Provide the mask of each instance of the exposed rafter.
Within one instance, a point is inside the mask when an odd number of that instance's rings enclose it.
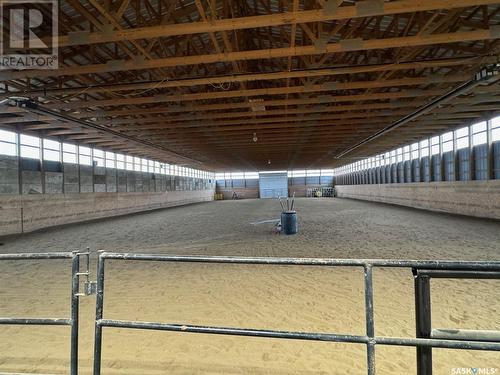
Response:
[[[360,1],[328,0],[247,0],[238,2],[227,0],[150,0],[90,1],[60,0],[59,5],[59,68],[52,70],[0,70],[1,99],[13,96],[29,97],[52,112],[33,114],[24,108],[0,107],[0,126],[121,152],[184,165],[202,166],[206,169],[230,169],[267,168],[267,159],[273,159],[273,168],[334,167],[347,161],[333,157],[358,144],[351,157],[366,156],[449,129],[472,123],[498,112],[500,101],[500,85],[496,83],[478,86],[412,121],[368,143],[361,143],[471,79],[483,67],[500,61],[500,3],[495,0],[372,0]]]

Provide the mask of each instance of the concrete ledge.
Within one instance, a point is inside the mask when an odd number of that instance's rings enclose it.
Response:
[[[485,218],[500,219],[500,180],[489,180],[485,181],[467,181],[445,182],[417,183],[383,184],[353,185],[336,185],[337,196],[341,198],[348,198],[393,204],[441,212],[472,216]]]
[[[205,190],[126,193],[96,193],[62,194],[7,195],[0,195],[0,235],[5,235],[28,232],[49,227],[139,212],[213,200],[214,189]]]

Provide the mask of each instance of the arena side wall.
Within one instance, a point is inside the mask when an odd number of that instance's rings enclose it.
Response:
[[[6,235],[24,233],[49,227],[98,219],[176,206],[213,200],[214,194],[214,188],[199,190],[183,191],[143,192],[54,194],[4,194],[0,195],[0,235]]]
[[[441,212],[487,218],[500,219],[500,180],[478,180],[474,181],[433,182],[425,183],[406,183],[351,185],[336,185],[337,196],[341,198],[347,198],[386,203]]]

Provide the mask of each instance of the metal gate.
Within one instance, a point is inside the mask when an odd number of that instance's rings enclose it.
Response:
[[[52,253],[29,253],[7,254],[0,254],[0,261],[25,261],[40,260],[71,259],[71,299],[70,318],[46,318],[0,317],[0,325],[30,325],[59,326],[63,325],[71,327],[70,344],[70,375],[78,375],[78,338],[79,316],[79,298],[81,294],[79,292],[79,257],[86,254],[88,260],[88,253],[68,252],[54,252]]]
[[[500,271],[491,271],[435,269],[421,269],[413,268],[414,279],[415,297],[416,327],[416,336],[420,338],[452,340],[465,340],[491,342],[500,342],[500,331],[470,330],[456,329],[432,329],[431,318],[431,291],[430,282],[431,278],[454,279],[500,279]],[[417,347],[417,375],[432,375],[432,346],[427,347]]]
[[[490,331],[488,336],[485,331],[461,331],[462,335],[450,335],[441,330],[429,334],[430,326],[421,323],[430,321],[430,297],[427,301],[428,287],[421,277],[434,277],[466,275],[486,275],[490,278],[500,278],[500,262],[480,261],[438,261],[392,260],[341,259],[319,258],[238,257],[220,256],[187,256],[115,253],[102,252],[99,256],[98,263],[94,359],[94,375],[101,375],[102,336],[104,327],[111,327],[127,329],[159,330],[183,333],[196,333],[262,337],[269,338],[307,340],[365,344],[367,348],[367,371],[369,375],[375,375],[375,345],[409,346],[416,347],[419,352],[417,359],[419,363],[418,375],[430,375],[432,371],[432,356],[427,355],[433,347],[438,348],[500,351],[500,331]],[[358,267],[364,269],[365,310],[366,332],[363,336],[315,332],[300,332],[194,325],[187,324],[118,320],[112,320],[103,318],[105,271],[106,259],[125,261],[148,261],[214,263],[258,265],[317,266],[330,267]],[[372,271],[374,267],[412,268],[415,277],[417,321],[417,338],[375,336],[373,298],[373,288]]]

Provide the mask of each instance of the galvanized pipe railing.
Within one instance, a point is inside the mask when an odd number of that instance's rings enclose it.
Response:
[[[79,271],[79,255],[82,253],[74,252],[53,252],[51,253],[28,253],[6,254],[0,254],[0,261],[19,261],[42,260],[71,259],[71,307],[70,318],[29,318],[11,317],[7,318],[3,317],[0,318],[0,325],[22,325],[67,326],[71,326],[70,351],[70,375],[78,375],[78,348],[79,314],[79,278],[77,274]]]
[[[488,340],[477,340],[472,337],[467,336],[467,340],[448,337],[419,338],[381,337],[375,335],[373,304],[373,282],[372,273],[373,267],[391,267],[419,269],[425,269],[430,271],[462,271],[469,275],[477,271],[489,276],[493,274],[500,275],[500,261],[435,261],[407,260],[303,258],[255,257],[160,255],[100,252],[98,262],[94,360],[94,375],[101,375],[102,337],[103,327],[110,327],[130,329],[159,330],[180,332],[260,337],[286,339],[307,340],[352,343],[361,343],[367,345],[367,371],[369,375],[375,375],[375,345],[384,345],[410,346],[420,348],[430,348],[434,347],[456,349],[500,351],[500,341],[495,339],[495,334],[488,334]],[[348,335],[332,333],[304,332],[297,332],[243,328],[206,326],[172,323],[149,322],[103,319],[105,267],[105,260],[183,262],[233,264],[303,266],[364,267],[365,301],[366,334],[362,336]]]
[[[416,333],[418,338],[431,339],[450,340],[468,342],[491,342],[496,343],[500,342],[500,331],[449,329],[432,329],[431,318],[431,291],[430,282],[431,278],[460,279],[500,279],[500,272],[496,270],[478,270],[456,269],[437,269],[413,268],[415,291]],[[432,366],[432,346],[426,347],[417,347],[417,375],[432,375],[433,371]]]

